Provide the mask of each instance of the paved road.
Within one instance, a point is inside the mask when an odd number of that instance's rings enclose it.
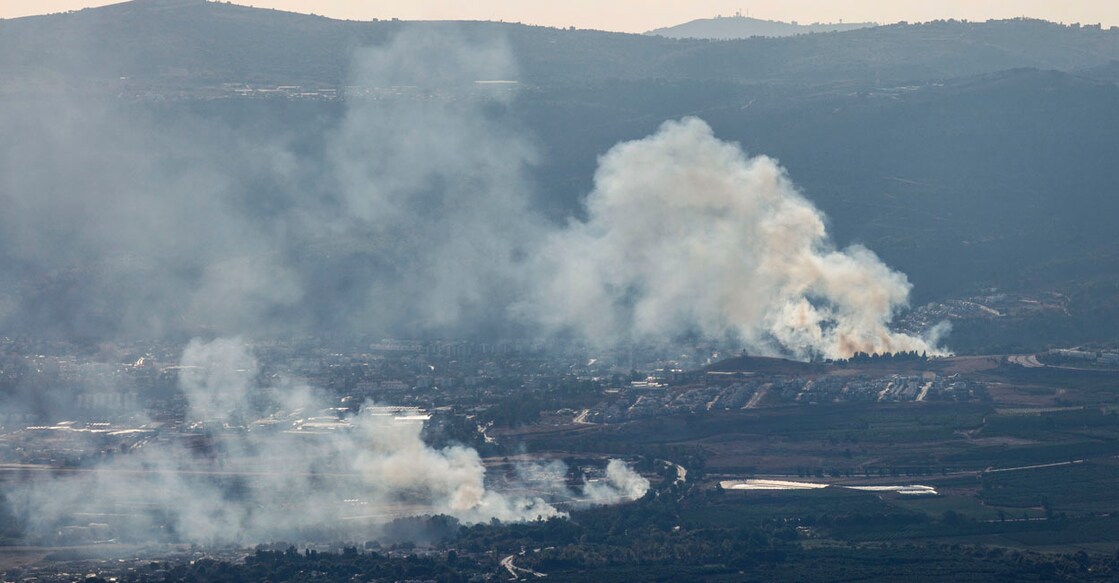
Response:
[[[1070,465],[1084,463],[1085,460],[1081,459],[1082,460],[1077,460],[1062,462],[1024,466],[1013,467],[1009,468],[1000,468],[996,469],[990,468],[985,469],[983,473],[990,473],[1005,472],[1029,470]]]
[[[533,571],[534,570],[519,567],[514,564],[515,555],[509,555],[501,560],[500,565],[509,572],[511,576],[511,580],[520,580],[519,572],[520,572],[540,578],[548,577],[546,574]]]
[[[1008,360],[1011,364],[1015,364],[1027,368],[1041,368],[1046,366],[1038,361],[1036,354],[1031,354],[1027,355],[1009,355]]]
[[[767,395],[770,385],[766,384],[759,388],[743,408],[744,409],[753,409],[758,407],[763,398]]]

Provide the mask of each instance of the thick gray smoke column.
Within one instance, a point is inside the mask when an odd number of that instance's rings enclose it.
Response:
[[[514,94],[509,83],[478,83],[516,79],[518,73],[509,47],[501,41],[467,41],[452,29],[422,32],[405,29],[389,45],[357,52],[350,81],[349,111],[332,139],[327,158],[336,190],[340,195],[342,213],[332,219],[326,231],[345,230],[372,238],[384,273],[372,281],[368,319],[415,334],[418,329],[475,333],[477,329],[501,324],[504,307],[523,284],[523,261],[544,223],[528,207],[531,189],[525,173],[535,161],[535,150],[507,113]]]
[[[686,334],[740,341],[752,351],[808,357],[847,357],[856,352],[916,351],[940,352],[933,341],[893,332],[887,326],[896,311],[906,305],[910,286],[905,276],[887,267],[869,250],[858,245],[836,251],[828,239],[822,214],[799,194],[777,162],[765,156],[748,158],[737,145],[717,140],[708,124],[694,117],[665,123],[655,135],[616,146],[601,158],[593,192],[586,198],[587,221],[575,221],[549,238],[540,258],[541,285],[527,311],[553,330],[573,329],[592,341],[603,343],[673,339]]]

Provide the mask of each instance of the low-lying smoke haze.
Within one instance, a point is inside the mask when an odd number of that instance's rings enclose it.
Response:
[[[206,447],[188,447],[187,441],[161,437],[142,442],[141,446],[75,475],[30,482],[11,491],[8,495],[32,536],[49,536],[79,513],[94,522],[107,516],[126,526],[116,534],[130,541],[162,540],[207,543],[246,543],[302,539],[310,535],[366,536],[394,518],[417,515],[448,515],[466,523],[531,520],[564,515],[543,498],[506,495],[486,486],[486,468],[475,450],[460,445],[436,449],[425,444],[421,436],[422,422],[399,419],[367,407],[354,414],[339,415],[325,396],[295,379],[280,379],[274,386],[256,386],[260,368],[249,347],[239,338],[221,338],[210,342],[192,341],[183,352],[180,387],[188,405],[186,421],[203,429]],[[640,498],[650,483],[617,459],[608,464],[605,479],[569,491],[562,479],[567,469],[558,462],[541,468],[525,463],[518,485],[555,498],[605,505]],[[260,417],[243,431],[227,430]]]

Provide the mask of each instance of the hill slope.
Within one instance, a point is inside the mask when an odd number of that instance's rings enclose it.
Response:
[[[1050,68],[1068,71],[1104,66],[1119,58],[1119,31],[1069,27],[1040,21],[1020,20],[982,23],[946,22],[875,27],[838,33],[717,42],[483,22],[354,22],[198,0],[136,0],[106,7],[61,14],[0,21],[0,70],[6,86],[41,86],[59,82],[110,83],[125,77],[148,86],[175,87],[229,83],[294,83],[336,85],[343,83],[355,48],[383,43],[404,28],[421,28],[471,39],[505,39],[519,60],[522,81],[534,83],[578,83],[614,79],[678,79],[809,84],[836,83],[898,83],[978,74],[1020,67]]]
[[[738,15],[731,17],[719,17],[707,19],[699,19],[673,26],[656,29],[645,34],[678,39],[702,39],[721,40],[744,39],[754,37],[784,37],[802,34],[845,31],[876,26],[876,23],[815,23],[807,25],[759,19]]]

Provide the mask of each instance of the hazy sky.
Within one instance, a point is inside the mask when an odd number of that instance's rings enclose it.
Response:
[[[871,21],[886,23],[902,20],[921,21],[943,18],[978,20],[1019,16],[1027,16],[1063,22],[1100,23],[1119,26],[1119,1],[1111,0],[729,0],[475,0],[468,2],[457,0],[237,0],[239,4],[321,14],[333,17],[366,20],[376,18],[501,20],[565,27],[570,26],[637,32],[719,14],[732,15],[738,10],[760,18],[806,22]],[[62,11],[115,3],[120,0],[0,0],[0,17],[5,18]]]

